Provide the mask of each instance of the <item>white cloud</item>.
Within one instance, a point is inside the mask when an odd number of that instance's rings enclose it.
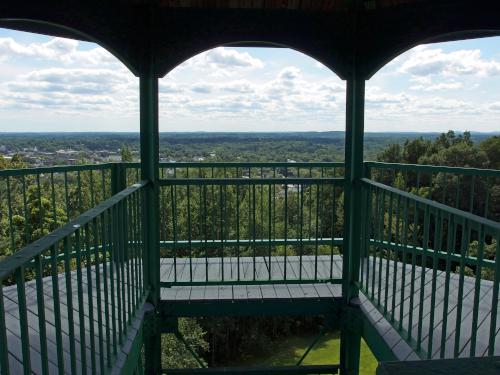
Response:
[[[500,111],[500,102],[493,102],[488,105],[488,109],[491,111],[497,112]]]
[[[446,82],[428,85],[414,85],[409,87],[410,90],[433,91],[452,90],[454,90],[459,89],[464,87],[463,83],[454,81],[450,81],[452,82]]]
[[[322,62],[316,61],[314,64],[315,67],[319,69],[326,69],[326,66],[321,63]]]
[[[182,91],[183,90],[178,87],[178,85],[170,81],[171,80],[161,79],[163,80],[159,80],[159,93],[177,93]]]
[[[241,52],[237,50],[225,47],[218,47],[195,56],[177,67],[176,70],[189,68],[201,71],[209,72],[209,75],[219,77],[225,77],[244,70],[248,70],[259,69],[264,67],[263,61],[250,55],[248,52]]]
[[[162,115],[173,118],[179,115],[195,119],[201,117],[205,120],[221,121],[221,119],[245,119],[245,121],[252,119],[258,124],[265,122],[296,122],[314,119],[316,121],[327,119],[331,121],[335,118],[343,116],[343,102],[345,94],[345,86],[338,80],[330,79],[320,83],[307,81],[303,76],[299,68],[292,66],[283,68],[267,81],[251,83],[247,80],[240,80],[218,83],[218,81],[203,83],[198,82],[184,86],[186,92],[196,92],[193,96],[182,97],[160,97]],[[210,92],[210,96],[195,95],[206,92]]]
[[[219,88],[221,91],[233,93],[251,93],[255,91],[255,88],[253,84],[246,80],[238,80],[236,81],[231,81],[220,85]]]
[[[28,43],[20,43],[9,37],[7,38],[0,38],[0,61],[4,61],[22,58],[29,58],[38,60],[55,61],[67,64],[105,65],[118,63],[118,60],[110,53],[100,47],[95,47],[88,50],[79,50],[80,43],[75,40],[60,38],[55,38],[43,43],[38,42]]]
[[[79,68],[75,69],[63,68],[52,68],[33,71],[15,78],[15,80],[3,83],[4,101],[0,104],[0,108],[28,109],[48,109],[61,113],[90,114],[102,111],[117,112],[121,114],[130,114],[137,111],[137,102],[131,102],[128,98],[137,96],[137,81],[130,75],[120,70]]]
[[[75,69],[51,68],[31,72],[23,76],[19,77],[19,80],[6,83],[7,87],[13,91],[31,92],[35,91],[52,92],[69,92],[81,94],[113,93],[127,88],[131,81],[130,76],[122,72],[106,69]]]
[[[425,76],[441,74],[445,76],[457,76],[472,75],[485,77],[499,75],[500,73],[500,62],[493,60],[486,60],[481,57],[481,51],[478,49],[465,50],[465,49],[449,52],[445,52],[442,48],[434,48],[426,46],[415,47],[409,54],[409,57],[403,62],[399,69],[400,72],[420,76]]]
[[[209,94],[213,91],[214,87],[213,85],[206,83],[201,82],[195,84],[190,87],[190,90],[195,93],[202,94]]]
[[[223,47],[219,47],[209,51],[205,54],[206,61],[219,67],[224,66],[238,67],[253,68],[261,68],[264,66],[263,62],[259,59],[253,57],[247,52],[239,52],[233,49]]]

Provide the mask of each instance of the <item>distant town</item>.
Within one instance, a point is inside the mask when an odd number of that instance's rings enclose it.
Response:
[[[279,162],[344,161],[344,132],[291,132],[289,133],[160,133],[160,162],[178,162],[237,161],[241,162],[274,161]],[[89,164],[126,161],[139,161],[139,137],[137,133],[0,133],[0,158],[7,162],[16,157],[27,166],[35,167],[61,165]],[[365,160],[375,160],[380,152],[391,144],[403,144],[409,139],[421,138],[429,142],[437,137],[438,133],[366,133],[365,138]],[[481,133],[472,133],[473,141],[480,142],[493,134]]]

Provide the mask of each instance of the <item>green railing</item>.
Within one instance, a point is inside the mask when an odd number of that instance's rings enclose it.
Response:
[[[340,281],[341,271],[333,261],[342,243],[343,179],[343,165],[338,163],[172,163],[161,165],[163,178],[160,182],[161,238],[162,257],[173,260],[173,270],[167,278],[162,280],[162,285],[174,285],[258,283],[279,283]],[[211,264],[215,259],[219,263],[219,271],[211,272]],[[196,272],[196,267],[204,268],[204,272]],[[320,266],[318,256],[325,265]]]
[[[0,262],[0,361],[2,374],[25,372],[34,367],[45,373],[107,372],[112,367],[126,342],[127,333],[148,292],[144,275],[143,182],[127,188],[140,180],[139,164],[118,163],[95,166],[45,168],[0,172],[0,198],[2,221],[8,229],[0,234],[3,248],[14,254]],[[411,166],[367,162],[365,166],[369,179],[362,179],[365,219],[361,224],[364,251],[360,272],[360,287],[364,294],[422,358],[443,358],[465,356],[498,355],[500,335],[498,300],[500,275],[500,224],[494,221],[498,214],[496,191],[499,171],[426,166]],[[341,282],[344,217],[344,167],[342,163],[160,163],[159,193],[161,265],[168,264],[172,273],[161,277],[161,287],[186,285]],[[16,216],[34,218],[24,222]]]
[[[103,201],[74,220],[20,250],[0,263],[0,361],[2,374],[37,373],[107,373],[114,365],[117,357],[121,355],[121,349],[126,343],[128,333],[137,313],[143,306],[147,290],[144,280],[143,259],[145,255],[142,221],[143,197],[142,189],[145,183],[138,183]]]
[[[363,183],[366,220],[362,225],[365,253],[361,268],[361,289],[400,334],[422,358],[437,358],[470,357],[499,354],[500,346],[498,318],[500,270],[500,224],[482,217],[441,204],[364,178]]]
[[[63,166],[6,170],[0,170],[0,258],[13,253],[32,242],[44,236],[108,198],[125,187],[121,182],[119,174],[120,170],[120,164],[104,164],[100,165]]]
[[[500,221],[500,170],[495,170],[425,165],[404,164],[373,162],[365,162],[365,176],[378,182],[430,199],[434,201],[496,221]]]

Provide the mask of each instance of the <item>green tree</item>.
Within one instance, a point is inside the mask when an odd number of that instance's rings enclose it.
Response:
[[[120,148],[121,160],[123,162],[131,162],[133,161],[133,157],[131,148],[130,147],[126,145],[122,145],[121,150]]]
[[[194,356],[190,352],[184,343],[183,343],[173,334],[162,335],[162,364],[164,368],[195,368],[200,366]],[[203,355],[208,351],[209,346],[205,338],[206,333],[194,318],[180,318],[178,321],[178,327],[179,331],[186,342],[202,361],[206,365]]]
[[[488,160],[488,167],[494,169],[500,169],[500,136],[493,136],[480,143],[479,147],[481,151],[485,154]]]
[[[399,163],[403,162],[403,150],[400,144],[391,144],[385,149],[380,153],[377,156],[377,160],[390,163]]]

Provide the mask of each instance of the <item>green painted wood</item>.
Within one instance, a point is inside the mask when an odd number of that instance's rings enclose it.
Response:
[[[278,375],[299,374],[337,374],[340,367],[339,365],[302,365],[300,366],[286,366],[252,367],[244,367],[240,368],[236,367],[214,368],[186,369],[165,369],[162,373],[171,375],[192,374],[222,374],[226,375],[233,374],[274,374]]]
[[[362,192],[360,180],[363,176],[364,169],[363,162],[364,107],[365,89],[365,78],[357,72],[354,61],[352,76],[347,80],[346,99],[346,138],[345,145],[346,178],[344,208],[344,237],[343,276],[343,286],[342,294],[346,305],[350,305],[358,296],[359,274],[362,242],[360,225],[363,221]],[[340,354],[342,375],[354,375],[359,373],[359,362],[361,339],[361,332],[349,330],[345,327],[341,332],[341,343]],[[354,319],[354,309],[348,309],[349,319]],[[354,60],[357,60],[354,52]]]
[[[143,237],[145,241],[145,280],[150,291],[149,300],[156,308],[160,299],[159,233],[159,171],[158,167],[159,157],[158,102],[158,79],[154,74],[153,60],[151,58],[151,51],[148,51],[146,61],[144,61],[145,72],[139,78],[140,96],[140,129],[141,179],[148,181],[148,185],[144,188],[144,203],[142,219]],[[159,373],[161,366],[161,338],[159,332],[148,339],[145,344],[145,372],[150,373]]]
[[[380,363],[377,369],[377,375],[442,375],[446,374],[459,375],[496,375],[500,373],[500,357],[495,357],[491,358],[477,358],[455,359],[449,359],[426,361],[390,362],[384,363]]]

